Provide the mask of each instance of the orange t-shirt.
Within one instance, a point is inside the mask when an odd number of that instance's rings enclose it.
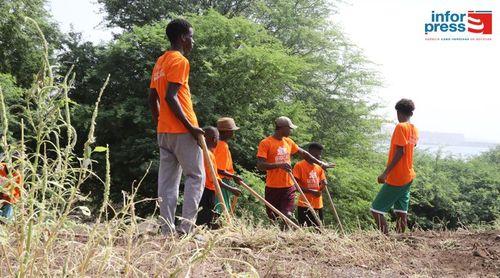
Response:
[[[282,140],[277,140],[274,136],[270,136],[260,141],[258,148],[257,157],[265,159],[269,163],[291,163],[291,155],[297,153],[299,149],[298,145],[291,139],[287,137],[282,138]],[[268,169],[266,179],[266,186],[272,188],[287,188],[292,186],[293,182],[288,173],[284,170],[280,168],[275,169],[269,170]]]
[[[19,200],[20,196],[20,187],[22,183],[22,178],[20,174],[16,171],[11,173],[17,185],[14,185],[7,180],[9,178],[7,166],[3,163],[0,166],[0,189],[2,193],[0,193],[0,199],[13,204]],[[0,206],[4,205],[2,203]]]
[[[168,105],[165,98],[169,82],[181,84],[177,95],[181,108],[187,119],[193,126],[198,127],[198,122],[193,107],[190,90],[188,85],[190,66],[188,61],[179,51],[166,51],[163,55],[159,57],[153,69],[150,87],[156,89],[159,99],[159,114],[157,130],[158,133],[188,133],[187,129],[181,121],[177,118]]]
[[[325,172],[319,165],[313,164],[308,163],[305,159],[295,164],[293,170],[293,174],[299,184],[301,188],[316,190],[321,190],[320,182],[326,180]],[[307,199],[311,204],[314,209],[319,209],[323,207],[323,203],[322,196],[316,197],[309,193],[305,193]],[[299,196],[298,205],[300,207],[307,207],[307,204],[304,199],[302,195]]]
[[[206,176],[205,187],[210,190],[215,191],[215,186],[212,180],[211,174],[210,173],[209,164],[204,161],[205,174]],[[210,160],[214,166],[217,165],[215,156],[211,150],[209,150],[208,155],[209,153]],[[216,175],[219,182],[221,180],[219,175],[216,171]]]
[[[404,122],[397,125],[392,136],[388,160],[387,165],[391,162],[397,146],[401,146],[405,149],[402,158],[388,174],[387,176],[386,183],[393,186],[402,186],[407,184],[414,179],[416,175],[413,166],[413,152],[419,137],[417,128],[412,124],[408,122]]]
[[[215,149],[214,148],[214,153],[217,163],[217,169],[220,170],[224,170],[232,174],[236,173],[235,172],[233,167],[233,163],[231,153],[228,146],[227,142],[220,140],[219,140],[217,145]]]

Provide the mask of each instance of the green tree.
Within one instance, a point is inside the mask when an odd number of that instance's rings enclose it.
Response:
[[[500,175],[498,171],[500,164],[499,156],[500,148],[498,147],[477,157],[467,160],[450,157],[443,157],[439,155],[422,154],[418,155],[415,162],[417,174],[417,178],[412,186],[411,221],[423,228],[456,228],[462,225],[466,226],[482,224],[492,225],[500,218]]]
[[[205,12],[206,10],[213,9],[222,14],[230,17],[240,15],[246,10],[251,8],[256,1],[248,0],[238,0],[234,1],[220,0],[201,0],[203,1],[191,0],[184,1],[178,0],[171,0],[167,1],[157,0],[98,0],[98,3],[102,4],[107,14],[106,19],[109,26],[115,26],[120,27],[126,30],[130,30],[135,26],[141,26],[148,25],[161,20],[165,20],[170,18],[172,14],[180,15],[189,13],[198,14]]]
[[[309,134],[314,134],[313,140],[320,141],[327,145],[327,153],[334,153],[338,157],[346,157],[356,155],[362,156],[366,153],[371,151],[374,143],[377,139],[375,135],[380,129],[381,119],[373,113],[379,105],[367,102],[367,96],[371,95],[374,87],[380,85],[379,78],[371,63],[363,56],[361,51],[345,37],[339,29],[330,21],[335,11],[334,1],[320,0],[309,1],[303,0],[266,0],[258,3],[253,16],[257,22],[263,25],[272,35],[280,40],[292,55],[301,57],[311,65],[310,70],[306,71],[298,80],[297,90],[289,90],[291,98],[311,104],[315,109],[313,116],[316,124],[307,130]]]
[[[16,80],[20,86],[25,87],[30,86],[34,79],[33,77],[38,73],[43,65],[43,43],[34,25],[25,20],[25,16],[31,18],[37,22],[49,43],[51,52],[57,47],[60,38],[60,34],[56,26],[51,20],[49,13],[44,8],[46,0],[3,0],[0,4],[0,73],[10,73]]]
[[[316,112],[308,114],[313,117],[315,122],[302,127],[303,133],[314,134],[311,139],[324,142],[328,147],[328,152],[335,152],[337,156],[345,157],[355,155],[362,155],[371,149],[376,139],[375,135],[380,127],[381,119],[373,113],[379,105],[367,102],[367,97],[371,94],[374,87],[380,85],[379,78],[371,63],[363,56],[361,51],[344,37],[341,31],[330,21],[335,11],[335,1],[323,0],[308,1],[304,0],[210,1],[100,0],[108,14],[108,23],[113,26],[119,26],[126,29],[153,23],[159,19],[169,19],[175,14],[183,14],[189,12],[197,14],[205,14],[207,9],[211,8],[228,17],[240,15],[264,27],[273,38],[280,40],[287,53],[295,57],[300,57],[308,66],[307,70],[303,70],[292,87],[285,88],[286,98],[301,104]]]
[[[8,131],[8,136],[12,138],[13,134],[19,131],[19,118],[16,116],[22,113],[20,106],[22,100],[23,90],[19,87],[16,84],[15,78],[9,74],[0,73],[0,90],[3,96],[4,101],[6,109],[7,109],[6,113],[8,121],[10,127]]]

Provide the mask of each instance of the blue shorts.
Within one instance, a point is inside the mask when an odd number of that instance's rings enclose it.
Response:
[[[0,218],[11,219],[13,216],[14,211],[13,208],[12,204],[8,203],[4,203],[2,207],[0,207]]]

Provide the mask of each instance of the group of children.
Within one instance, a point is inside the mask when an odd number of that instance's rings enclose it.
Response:
[[[323,208],[322,192],[327,184],[326,180],[325,169],[334,166],[320,161],[323,148],[319,143],[311,143],[307,151],[303,150],[288,137],[295,126],[288,117],[278,117],[275,122],[276,128],[274,134],[261,141],[258,148],[258,168],[266,171],[266,178],[265,199],[272,205],[288,217],[292,218],[295,207],[295,193],[297,189],[292,180],[291,173],[295,178],[307,197],[300,196],[297,204],[298,208],[298,222],[302,225],[320,225],[308,208],[307,201],[311,204],[320,219],[323,220],[322,206]],[[217,127],[207,127],[203,129],[211,163],[217,170],[218,179],[226,206],[230,208],[230,195],[239,196],[242,192],[233,185],[242,182],[242,178],[235,174],[230,150],[227,141],[233,137],[233,132],[239,129],[232,118],[225,117],[218,120]],[[200,210],[197,216],[196,225],[206,225],[212,228],[217,227],[216,219],[220,214],[221,208],[216,197],[215,188],[210,173],[208,161],[204,161],[206,181],[202,197],[200,201]],[[292,168],[291,159],[292,154],[298,154],[304,158]],[[268,207],[266,207],[269,218],[275,222],[277,215]]]
[[[322,193],[327,185],[325,170],[335,165],[321,161],[323,146],[315,142],[309,144],[307,151],[303,150],[289,137],[293,129],[297,128],[288,117],[281,116],[275,120],[275,130],[273,134],[262,140],[259,144],[257,154],[257,168],[266,172],[265,199],[288,218],[294,218],[293,212],[297,206],[297,219],[299,224],[303,226],[320,226],[323,219],[323,206]],[[387,235],[388,229],[384,216],[392,207],[397,216],[396,231],[404,232],[407,222],[407,214],[410,197],[410,187],[415,175],[413,168],[413,151],[418,139],[418,131],[409,121],[413,114],[414,106],[413,101],[406,99],[401,99],[396,105],[399,124],[396,126],[392,137],[387,166],[383,173],[378,177],[378,182],[384,184],[372,204],[371,209],[374,218],[380,230]],[[227,184],[232,180],[239,184],[242,180],[234,171],[231,154],[227,142],[233,136],[233,132],[239,129],[232,118],[220,118],[217,123],[217,128],[211,127],[204,128],[206,141],[209,149],[212,162],[216,167],[220,178],[224,177],[225,181],[220,180],[225,202],[229,200],[229,192],[237,196],[241,194],[240,190]],[[214,185],[209,175],[208,164],[205,160],[205,169],[207,178],[196,224],[216,227],[214,215],[220,215],[220,208],[216,208],[217,204]],[[297,154],[303,159],[291,167],[291,156]],[[266,207],[268,216],[274,222],[278,217],[270,208]],[[302,191],[298,199],[296,204],[296,191]],[[316,215],[311,211],[310,206],[314,209]],[[294,184],[294,177],[298,184]]]
[[[153,69],[150,87],[149,102],[154,122],[157,126],[158,142],[160,150],[160,165],[158,177],[158,196],[163,233],[168,235],[175,233],[185,234],[191,231],[195,223],[208,225],[215,228],[214,215],[218,210],[214,187],[207,168],[208,162],[203,160],[203,154],[199,144],[200,136],[204,135],[208,146],[211,150],[210,159],[217,168],[225,202],[229,201],[229,192],[236,195],[242,194],[233,184],[241,182],[241,178],[235,175],[227,142],[238,128],[231,118],[223,118],[218,121],[217,127],[200,128],[194,111],[188,82],[190,66],[186,57],[193,48],[194,30],[189,22],[183,19],[174,19],[166,26],[166,33],[171,45],[169,50],[159,57]],[[301,148],[289,137],[295,126],[288,117],[280,117],[275,120],[275,133],[259,142],[257,157],[257,168],[266,172],[265,199],[286,216],[292,218],[295,207],[296,180],[307,197],[300,196],[297,205],[299,223],[306,225],[319,225],[322,218],[322,192],[327,184],[325,170],[335,165],[321,161],[322,146],[317,143],[310,144],[307,151]],[[378,182],[385,183],[372,204],[371,210],[380,230],[387,234],[387,225],[383,215],[394,205],[398,216],[398,231],[404,231],[409,200],[409,190],[415,175],[413,168],[413,149],[418,138],[418,131],[409,121],[415,107],[411,100],[403,99],[396,106],[399,122],[393,134],[387,167],[378,178]],[[175,218],[180,182],[182,172],[185,176],[184,185],[184,199],[180,224],[176,227]],[[291,155],[298,155],[303,159],[292,168]],[[267,208],[269,219],[276,220],[277,216],[271,209]],[[319,219],[307,208],[310,203]]]

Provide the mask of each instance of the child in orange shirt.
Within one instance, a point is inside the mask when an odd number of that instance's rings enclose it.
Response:
[[[220,137],[214,152],[217,164],[217,169],[218,173],[222,178],[224,182],[230,185],[234,182],[238,183],[242,181],[242,180],[239,176],[235,174],[232,157],[229,147],[228,142],[234,135],[234,131],[236,131],[240,129],[235,123],[234,119],[228,117],[224,117],[217,120],[217,128],[219,132]],[[225,189],[221,189],[224,200],[227,207],[230,207],[230,191]],[[220,206],[218,206],[218,210],[220,213]]]
[[[327,184],[326,176],[324,169],[307,158],[296,163],[293,169],[293,174],[305,194],[307,199],[314,209],[319,217],[322,222],[323,220],[323,207],[322,192]],[[306,203],[303,196],[299,196],[297,207],[298,212],[297,216],[299,224],[303,226],[320,226],[315,217],[313,216]],[[308,152],[317,159],[320,160],[322,155],[323,147],[321,144],[313,142],[308,146]]]
[[[275,120],[275,130],[274,134],[264,139],[259,143],[257,155],[257,166],[259,170],[266,171],[266,176],[265,199],[277,209],[285,215],[292,219],[293,215],[296,189],[289,174],[292,170],[291,164],[291,155],[298,154],[303,158],[313,162],[324,169],[329,168],[333,168],[334,164],[324,162],[316,158],[306,151],[299,147],[293,140],[289,138],[293,129],[297,128],[288,117],[281,116]],[[274,221],[278,217],[272,210],[266,207],[266,211],[270,219]]]
[[[413,152],[418,140],[418,131],[416,127],[409,122],[415,108],[413,101],[408,99],[401,99],[395,106],[399,123],[396,127],[392,135],[390,148],[387,165],[385,170],[378,178],[378,182],[384,184],[371,205],[371,211],[379,229],[385,234],[388,234],[388,227],[385,219],[384,214],[394,207],[394,211],[397,215],[397,221],[396,230],[400,233],[404,233],[407,223],[407,212],[409,207],[410,195],[410,187],[416,175],[413,166]]]
[[[204,191],[199,206],[200,210],[197,215],[196,225],[206,225],[212,228],[216,228],[215,220],[217,219],[218,215],[215,211],[216,207],[216,198],[215,186],[211,176],[208,162],[204,160],[204,165],[206,178]],[[213,151],[219,140],[219,133],[217,129],[213,127],[205,127],[203,130],[207,146],[209,150],[209,155],[211,162],[214,167],[217,165],[216,158]],[[217,178],[221,189],[224,188],[233,194],[238,196],[242,193],[239,189],[229,186],[220,180],[220,176],[216,171]]]

